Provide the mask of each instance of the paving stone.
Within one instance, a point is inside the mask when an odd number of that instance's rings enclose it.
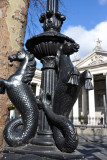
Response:
[[[93,155],[94,155],[102,160],[107,160],[107,156],[103,154],[98,152],[99,153],[93,153]]]

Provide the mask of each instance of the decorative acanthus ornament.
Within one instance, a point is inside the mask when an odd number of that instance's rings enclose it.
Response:
[[[18,61],[22,63],[15,73],[8,78],[8,80],[0,79],[0,86],[1,88],[5,88],[7,91],[8,96],[14,105],[19,111],[21,115],[21,117],[10,121],[6,126],[4,130],[4,137],[7,143],[11,146],[17,146],[25,144],[35,135],[37,129],[38,121],[38,110],[35,98],[35,96],[31,87],[30,83],[35,73],[36,65],[34,55],[27,53],[29,52],[22,51],[10,56],[7,58],[11,61]],[[17,131],[19,126],[22,126],[19,132],[17,133],[16,134],[16,129]]]
[[[54,56],[47,56],[49,57],[44,57],[41,61],[44,67],[42,68],[45,69],[47,68],[48,70],[49,68],[52,69],[53,67],[53,70],[56,66],[55,65],[55,60],[56,60]]]

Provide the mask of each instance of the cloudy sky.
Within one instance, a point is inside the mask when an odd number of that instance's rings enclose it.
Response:
[[[97,39],[99,38],[102,42],[102,48],[107,51],[107,0],[62,0],[62,4],[60,6],[60,11],[66,16],[66,20],[63,25],[62,28],[61,32],[66,35],[72,38],[80,45],[80,49],[78,53],[78,58],[81,58],[85,56],[91,52],[95,47]],[[33,34],[38,34],[42,32],[43,32],[42,27],[39,23],[39,21],[36,21],[36,25],[38,26]],[[26,34],[25,42],[29,37],[28,34]],[[39,68],[39,64],[38,62],[38,66]]]
[[[65,0],[69,2],[68,4],[65,4],[68,9],[67,19],[68,19],[63,26],[62,31],[62,32],[68,36],[73,38],[76,42],[80,44],[80,49],[78,53],[78,57],[80,58],[85,56],[91,52],[95,47],[97,39],[99,38],[102,42],[102,48],[105,50],[107,50],[107,0],[69,0]],[[70,12],[71,10],[71,14]]]

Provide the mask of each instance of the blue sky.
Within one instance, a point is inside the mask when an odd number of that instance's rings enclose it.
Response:
[[[103,21],[106,21],[107,19],[107,0],[65,0],[65,1],[63,0],[64,2],[66,12],[65,12],[67,19],[64,24],[62,30],[67,28],[69,25],[75,25],[75,26],[79,25],[83,26],[87,29],[89,30],[90,29],[94,28],[96,25],[97,24]],[[67,2],[69,3],[66,3]]]
[[[66,20],[63,25],[62,28],[61,32],[72,38],[78,43],[80,44],[80,49],[78,53],[78,58],[81,58],[85,56],[91,52],[94,48],[96,44],[97,39],[99,38],[102,42],[102,48],[105,50],[107,50],[107,0],[62,0],[62,4],[60,6],[60,12],[64,14],[66,16]],[[32,3],[30,7],[31,9],[32,7],[28,20],[28,25],[29,23],[31,27],[32,26],[30,23],[32,13],[33,14],[32,19],[33,23],[34,21],[37,27],[35,29],[35,26],[29,28],[32,30],[32,34],[28,34],[28,28],[27,30],[25,38],[25,41],[34,35],[36,35],[42,32],[43,32],[42,27],[42,26],[39,22],[37,15],[36,17],[36,13],[37,11],[39,15],[41,13],[34,8],[33,7]],[[39,64],[38,62],[38,67],[40,67]]]

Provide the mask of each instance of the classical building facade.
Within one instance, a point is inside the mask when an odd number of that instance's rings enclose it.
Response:
[[[73,62],[74,66],[81,72],[85,71],[83,70],[88,70],[91,72],[92,76],[92,81],[94,89],[89,91],[84,89],[84,87],[82,87],[78,98],[73,108],[73,110],[70,115],[70,118],[73,119],[74,124],[77,125],[81,124],[80,121],[81,116],[83,118],[83,122],[82,123],[89,125],[94,125],[107,124],[107,110],[106,106],[107,80],[107,51],[104,51],[101,46],[101,41],[99,40],[98,39],[97,44],[93,51],[85,57],[79,60],[78,60],[75,55],[75,59]],[[41,70],[39,70],[37,69],[35,73],[35,77],[33,78],[32,85],[34,91],[36,95],[38,95],[40,90],[41,78]]]
[[[31,81],[32,88],[36,96],[38,96],[40,91],[41,81],[41,70],[39,69],[38,68],[35,72],[35,76],[33,78],[32,83]]]
[[[79,124],[79,118],[81,114],[84,119],[84,123],[90,125],[94,125],[107,124],[107,110],[106,105],[107,87],[107,51],[104,51],[101,46],[101,42],[99,39],[96,46],[90,54],[82,59],[78,60],[76,59],[73,63],[76,68],[81,72],[85,71],[83,70],[88,70],[91,72],[92,76],[92,81],[94,89],[89,91],[84,89],[84,87],[82,87],[82,89],[80,93],[77,101],[73,109],[73,119],[75,124]]]

